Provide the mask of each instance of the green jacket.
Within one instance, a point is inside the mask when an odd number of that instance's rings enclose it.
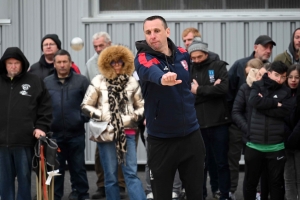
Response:
[[[282,52],[284,53],[279,54],[275,57],[274,61],[281,61],[289,67],[291,64],[292,66],[292,61],[290,56],[287,52],[287,51]]]

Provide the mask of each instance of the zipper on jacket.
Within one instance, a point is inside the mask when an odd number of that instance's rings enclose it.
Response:
[[[169,71],[170,72],[171,72],[168,61],[167,62],[167,58],[165,54],[166,65]]]
[[[183,133],[184,137],[186,134],[185,130],[186,124],[186,120],[184,114],[185,114],[184,103],[183,104],[184,100],[182,95],[180,95],[181,101],[182,101],[181,106],[182,104],[183,121]],[[171,71],[171,69],[170,69],[168,61],[166,55],[165,56],[166,64],[167,68],[168,67],[170,73]],[[180,93],[183,94],[182,87],[183,86],[179,85],[181,93],[180,91]],[[176,74],[175,68],[174,66],[174,73],[175,72]],[[175,56],[173,56],[174,60],[175,62]],[[174,61],[172,65],[175,66],[174,65]]]

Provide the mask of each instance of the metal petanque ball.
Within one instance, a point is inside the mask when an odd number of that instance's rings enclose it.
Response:
[[[84,44],[83,40],[81,38],[77,37],[76,37],[72,39],[70,45],[73,50],[78,51],[79,51],[83,48]]]

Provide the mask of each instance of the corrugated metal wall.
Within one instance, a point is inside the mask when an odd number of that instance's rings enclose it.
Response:
[[[41,55],[41,48],[40,43],[41,39],[45,34],[52,33],[58,34],[62,42],[62,47],[70,52],[74,62],[79,66],[83,73],[85,70],[85,62],[95,53],[91,42],[91,38],[94,33],[101,31],[106,31],[111,35],[113,43],[118,43],[126,45],[136,52],[134,44],[135,41],[144,39],[143,30],[143,18],[136,19],[131,22],[128,20],[115,21],[111,19],[107,22],[103,21],[100,14],[99,20],[90,17],[90,12],[89,1],[75,0],[25,0],[27,1],[17,0],[12,1],[6,0],[0,0],[0,19],[11,19],[10,25],[0,24],[0,56],[8,46],[19,46],[24,52],[31,64],[38,61]],[[178,45],[183,46],[181,39],[181,34],[184,29],[188,27],[195,27],[199,29],[202,35],[203,40],[209,44],[209,49],[219,54],[222,59],[228,62],[230,67],[235,60],[250,55],[253,49],[253,44],[257,36],[264,34],[270,35],[277,44],[273,51],[273,55],[271,59],[276,55],[284,51],[288,46],[292,32],[296,27],[300,27],[299,14],[297,18],[286,20],[278,20],[278,15],[275,21],[269,19],[263,22],[263,19],[252,21],[242,18],[234,20],[228,20],[224,19],[219,21],[213,20],[205,20],[177,21],[167,18],[168,24],[171,30],[171,34],[170,38]],[[81,37],[85,42],[85,48],[78,52],[71,49],[69,43],[73,37]],[[95,144],[87,140],[86,145],[86,163],[94,163]],[[144,146],[140,143],[138,149],[138,163],[146,163]],[[164,13],[155,13],[160,15],[164,16]]]

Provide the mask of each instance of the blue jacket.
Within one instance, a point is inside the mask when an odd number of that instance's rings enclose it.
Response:
[[[154,51],[145,41],[136,41],[136,47],[138,51],[135,61],[136,70],[139,76],[142,87],[143,96],[145,100],[145,116],[147,123],[148,134],[160,138],[167,138],[182,137],[191,133],[199,129],[199,126],[194,105],[195,100],[194,95],[190,92],[191,86],[189,71],[190,58],[186,50],[180,47],[176,47],[172,41],[168,39],[169,48],[172,52],[172,56],[167,56],[159,52]],[[169,71],[177,74],[177,79],[182,80],[182,83],[174,86],[161,86],[161,77]]]
[[[64,84],[62,84],[57,75],[56,70],[55,73],[49,76],[44,79],[45,84],[50,94],[52,100],[53,112],[53,120],[51,126],[51,130],[54,134],[53,136],[57,138],[62,137],[71,137],[79,135],[85,133],[84,124],[86,122],[90,119],[84,115],[81,111],[81,107],[80,106],[84,97],[86,91],[89,85],[89,82],[85,76],[81,75],[71,72],[69,76],[65,80]]]

